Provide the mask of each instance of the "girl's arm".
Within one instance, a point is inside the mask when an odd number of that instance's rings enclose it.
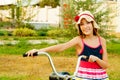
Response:
[[[78,41],[76,40],[79,38],[76,37],[71,40],[65,43],[60,44],[48,47],[41,49],[40,50],[40,51],[51,52],[59,52],[64,51],[64,50],[76,45]]]
[[[76,37],[71,40],[65,43],[52,46],[44,48],[38,50],[34,49],[27,52],[28,56],[31,54],[32,55],[35,51],[39,51],[50,52],[57,52],[64,51],[64,50],[69,48],[78,44],[79,40],[79,37]]]

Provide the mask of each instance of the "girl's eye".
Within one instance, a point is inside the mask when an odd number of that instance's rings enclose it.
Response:
[[[85,25],[82,23],[80,23],[80,26]]]
[[[90,24],[92,22],[87,22],[85,23],[80,23],[80,26],[82,26],[86,24]]]
[[[90,24],[92,22],[87,22],[87,24]]]

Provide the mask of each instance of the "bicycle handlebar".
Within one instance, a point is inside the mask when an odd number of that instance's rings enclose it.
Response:
[[[38,52],[34,52],[33,55],[34,56],[38,56]],[[29,54],[24,53],[23,56],[23,57],[27,57],[28,55]],[[31,55],[32,54],[29,55],[30,57]]]
[[[52,69],[57,76],[65,78],[71,78],[76,76],[77,74],[78,69],[80,64],[81,58],[85,58],[86,59],[88,57],[83,55],[79,56],[79,57],[77,61],[77,64],[74,74],[70,76],[71,75],[62,75],[57,72],[53,63],[51,56],[50,57],[49,53],[45,52],[36,52],[32,54],[34,55],[32,56],[45,55],[48,57],[48,58],[50,62]],[[23,54],[23,57],[27,57],[29,55],[27,54]],[[31,56],[30,54],[29,56]]]

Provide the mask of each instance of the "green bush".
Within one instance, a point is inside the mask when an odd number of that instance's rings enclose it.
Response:
[[[1,21],[0,24],[0,29],[2,27],[11,26],[11,22],[5,22]]]
[[[34,31],[35,27],[34,26],[28,23],[27,23],[23,25],[25,26],[24,27],[31,29],[33,29]]]
[[[34,30],[36,28],[32,25],[28,23],[18,22],[17,23],[16,29],[17,28],[28,28]]]
[[[4,34],[5,36],[4,31],[0,31],[0,36],[4,36]]]
[[[57,36],[55,37],[61,37],[62,33],[61,35],[62,30],[58,29],[51,29],[53,30],[49,30],[47,33],[48,36],[52,37],[55,36],[53,37]]]
[[[49,29],[45,28],[42,28],[38,30],[37,31],[38,36],[47,36],[47,33]]]
[[[14,30],[13,33],[14,36],[36,36],[37,34],[34,30],[26,28],[18,28]]]
[[[56,28],[58,29],[53,29],[48,31],[47,34],[48,36],[53,37],[71,37],[71,38],[75,36],[77,36],[77,31],[76,31],[72,29],[73,30],[69,29],[64,29]]]
[[[0,36],[7,36],[8,34],[9,33],[5,30],[0,30]]]

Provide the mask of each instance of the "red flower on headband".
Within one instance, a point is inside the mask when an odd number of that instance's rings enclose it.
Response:
[[[74,19],[77,23],[78,21],[80,17],[81,16],[76,15],[78,16],[74,16],[76,17]]]

